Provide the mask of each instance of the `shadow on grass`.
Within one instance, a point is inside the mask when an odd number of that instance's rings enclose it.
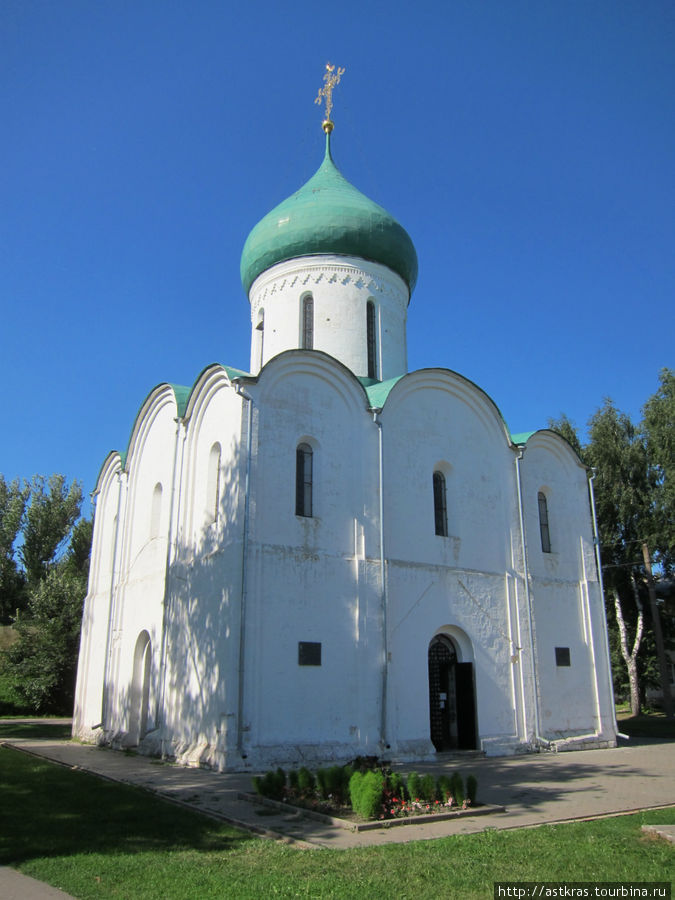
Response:
[[[253,839],[250,835],[175,806],[137,788],[105,781],[82,772],[73,771],[23,754],[10,748],[0,748],[0,864],[16,865],[32,858],[89,853],[139,853],[154,850],[180,850],[223,851]]]
[[[71,734],[71,724],[65,724],[61,721],[51,721],[47,719],[40,721],[4,721],[0,718],[0,739],[70,740]]]
[[[619,713],[618,722],[621,731],[632,737],[644,738],[675,739],[675,719],[667,719],[663,713],[654,712],[647,714],[641,714],[637,716],[624,716]]]

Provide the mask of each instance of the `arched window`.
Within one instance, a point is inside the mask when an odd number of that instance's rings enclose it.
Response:
[[[309,294],[303,297],[302,304],[302,349],[313,350],[314,320],[314,309],[313,296]]]
[[[150,538],[153,539],[159,536],[160,530],[162,499],[162,487],[161,483],[157,483],[154,488],[152,497],[150,527]]]
[[[376,327],[376,316],[375,305],[373,301],[369,300],[366,307],[367,343],[367,376],[374,379],[377,378],[377,350]]]
[[[296,515],[307,517],[312,517],[313,459],[313,450],[307,443],[300,443],[296,451]]]
[[[212,524],[217,520],[220,497],[220,474],[221,452],[221,445],[216,442],[210,449],[207,476],[206,511],[206,520],[207,524]]]
[[[433,472],[433,489],[434,505],[435,531],[436,535],[444,536],[448,536],[447,502],[446,481],[444,474],[440,471]]]
[[[551,553],[551,547],[547,501],[545,494],[539,490],[538,495],[539,521],[540,527],[541,545],[543,553]]]

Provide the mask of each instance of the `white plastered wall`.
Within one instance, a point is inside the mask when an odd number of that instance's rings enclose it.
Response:
[[[519,541],[514,456],[501,416],[487,396],[464,378],[446,370],[425,370],[409,374],[392,389],[382,412],[386,477],[385,510],[389,611],[389,737],[399,754],[425,746],[433,751],[429,741],[428,647],[435,634],[442,633],[452,637],[462,661],[474,663],[478,738],[488,752],[507,752],[526,740],[523,710],[526,695],[520,670],[523,661],[516,648],[525,648],[526,635],[517,631],[523,606],[522,571],[514,558],[513,547]],[[444,472],[447,492],[448,536],[435,534],[433,480],[435,469]]]
[[[244,751],[249,765],[264,764],[274,759],[287,761],[347,759],[364,752],[379,752],[380,602],[377,535],[374,526],[377,503],[376,463],[377,431],[367,410],[366,393],[340,364],[320,354],[295,351],[276,357],[262,371],[257,385],[248,387],[254,399],[256,414],[251,492],[251,530],[246,628]],[[296,447],[307,442],[313,449],[313,517],[295,515]],[[321,666],[299,666],[299,642],[321,643]]]
[[[535,639],[540,728],[542,736],[553,741],[579,736],[597,736],[598,741],[615,741],[616,733],[608,662],[605,614],[595,555],[587,471],[567,443],[552,431],[540,431],[528,439],[523,460],[523,496]],[[537,494],[544,493],[547,502],[551,552],[542,550]],[[555,647],[570,649],[570,666],[556,665]]]
[[[123,745],[135,743],[144,736],[130,733],[137,711],[131,709],[134,677],[134,656],[139,636],[144,630],[149,635],[151,644],[150,685],[146,731],[151,735],[157,728],[159,692],[158,670],[161,641],[168,550],[175,471],[177,433],[177,407],[173,389],[168,385],[161,385],[150,394],[136,420],[127,457],[127,495],[119,546],[120,559],[110,625],[107,700],[104,726],[107,734]]]
[[[376,326],[376,378],[384,381],[407,371],[406,323],[409,294],[407,287],[401,278],[385,266],[353,257],[322,256],[298,258],[275,265],[257,278],[250,291],[252,331],[251,354],[251,372],[257,374],[263,364],[285,350],[302,348],[302,301],[309,293],[313,298],[313,348],[331,355],[358,376],[368,376],[366,309],[369,300],[374,303]],[[258,328],[264,317],[264,330]]]
[[[113,583],[113,568],[118,531],[117,526],[120,509],[121,461],[118,453],[112,453],[104,463],[97,483],[94,527],[90,565],[89,589],[84,604],[75,701],[73,717],[73,735],[83,740],[95,740],[100,732],[103,715],[103,695]]]
[[[225,767],[235,745],[238,687],[239,624],[242,572],[245,461],[242,451],[242,412],[245,404],[221,367],[213,365],[202,374],[192,391],[186,414],[185,438],[178,481],[180,497],[176,551],[172,554],[167,588],[167,634],[162,671],[162,693],[165,712],[162,731],[163,750],[184,762]],[[216,499],[210,469],[214,446],[220,448]]]

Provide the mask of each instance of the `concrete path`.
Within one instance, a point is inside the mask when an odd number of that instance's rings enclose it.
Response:
[[[473,772],[478,780],[478,800],[506,807],[506,812],[433,823],[386,828],[356,833],[294,814],[272,811],[238,798],[238,793],[251,791],[250,774],[221,774],[206,770],[185,768],[134,755],[65,741],[4,739],[4,743],[73,768],[82,769],[102,777],[148,789],[172,801],[263,835],[285,839],[306,847],[329,847],[342,849],[435,838],[453,834],[478,832],[488,828],[514,828],[602,816],[675,804],[675,741],[643,740],[624,743],[618,749],[536,754],[503,758],[473,758],[465,763],[440,756],[434,763],[393,767],[403,771],[450,773],[461,767],[463,776]]]

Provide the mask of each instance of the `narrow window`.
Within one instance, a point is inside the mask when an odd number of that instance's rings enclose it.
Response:
[[[302,349],[313,350],[314,314],[313,296],[309,294],[304,297],[302,303]]]
[[[296,454],[296,515],[307,517],[312,517],[312,482],[313,452],[311,447],[307,443],[302,443],[297,447]]]
[[[206,518],[207,524],[212,524],[217,520],[220,496],[220,477],[221,447],[219,443],[215,443],[210,450],[207,477]]]
[[[261,369],[264,361],[264,310],[260,309],[258,323],[255,330],[259,332],[258,344],[259,348],[259,365]]]
[[[448,536],[447,505],[446,482],[445,477],[441,471],[434,471],[433,476],[434,514],[435,518],[435,535]]]
[[[542,551],[545,553],[551,553],[551,548],[547,502],[545,494],[540,491],[538,495],[539,519]]]
[[[377,378],[377,356],[376,333],[376,324],[375,305],[370,299],[367,303],[367,376],[374,379]]]
[[[162,487],[161,483],[157,483],[154,488],[152,498],[150,529],[150,538],[153,539],[159,536],[161,515],[162,497]]]

